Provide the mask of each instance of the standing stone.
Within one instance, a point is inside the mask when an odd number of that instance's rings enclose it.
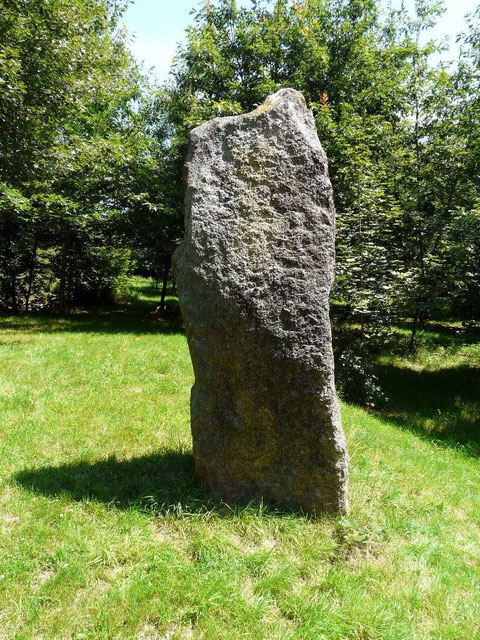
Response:
[[[195,375],[191,396],[191,419],[194,458],[198,475],[208,488],[228,500],[260,498],[313,513],[346,511],[347,454],[335,389],[328,298],[334,275],[334,205],[326,158],[316,132],[313,116],[300,93],[286,88],[268,98],[265,103],[249,114],[215,119],[192,130],[186,164],[185,238],[174,257],[179,296]]]

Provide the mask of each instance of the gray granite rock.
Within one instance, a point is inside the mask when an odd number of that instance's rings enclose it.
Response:
[[[313,513],[347,511],[347,454],[335,389],[328,298],[334,275],[334,205],[325,154],[318,139],[313,118],[301,93],[283,88],[250,114],[215,119],[192,131],[186,163],[185,239],[174,255],[177,284],[195,376],[191,397],[191,423],[196,471],[207,487],[228,500],[260,498]]]

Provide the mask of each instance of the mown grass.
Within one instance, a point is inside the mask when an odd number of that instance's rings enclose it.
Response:
[[[256,504],[233,507],[207,496],[195,480],[190,445],[188,396],[193,377],[185,339],[177,319],[162,320],[149,315],[157,294],[147,281],[135,280],[136,294],[125,306],[65,317],[0,318],[0,639],[96,639],[329,639],[387,640],[480,638],[480,574],[479,341],[475,335],[425,332],[420,352],[412,359],[386,354],[378,364],[390,401],[381,414],[343,404],[343,417],[351,454],[351,513],[347,518],[313,519]]]

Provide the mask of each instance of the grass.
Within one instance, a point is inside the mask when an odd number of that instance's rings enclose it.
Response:
[[[0,638],[9,640],[124,639],[152,640],[199,639],[455,640],[480,638],[480,575],[479,340],[474,334],[424,332],[420,352],[414,357],[384,356],[378,366],[390,400],[381,414],[350,406],[341,407],[351,455],[351,513],[347,518],[313,519],[256,504],[233,508],[207,496],[195,480],[190,445],[188,400],[192,374],[186,342],[175,314],[166,322],[148,314],[158,295],[147,281],[136,279],[133,298],[124,306],[66,317],[0,318]]]

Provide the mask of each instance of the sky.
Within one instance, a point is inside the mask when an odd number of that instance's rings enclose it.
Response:
[[[183,40],[185,29],[192,21],[191,10],[203,5],[203,0],[136,0],[129,7],[124,15],[124,21],[131,34],[130,41],[130,48],[139,61],[143,61],[146,68],[154,67],[154,74],[162,81],[167,78],[171,60],[175,52],[177,43]],[[439,21],[435,29],[430,32],[432,37],[439,38],[448,37],[451,51],[447,56],[448,59],[455,58],[458,50],[455,41],[456,35],[466,27],[464,17],[466,13],[474,10],[479,0],[443,0],[446,11]],[[250,6],[250,0],[242,0],[238,3],[245,6]],[[392,6],[399,7],[401,0],[391,0]],[[413,0],[405,0],[405,6],[409,7],[413,6]]]

